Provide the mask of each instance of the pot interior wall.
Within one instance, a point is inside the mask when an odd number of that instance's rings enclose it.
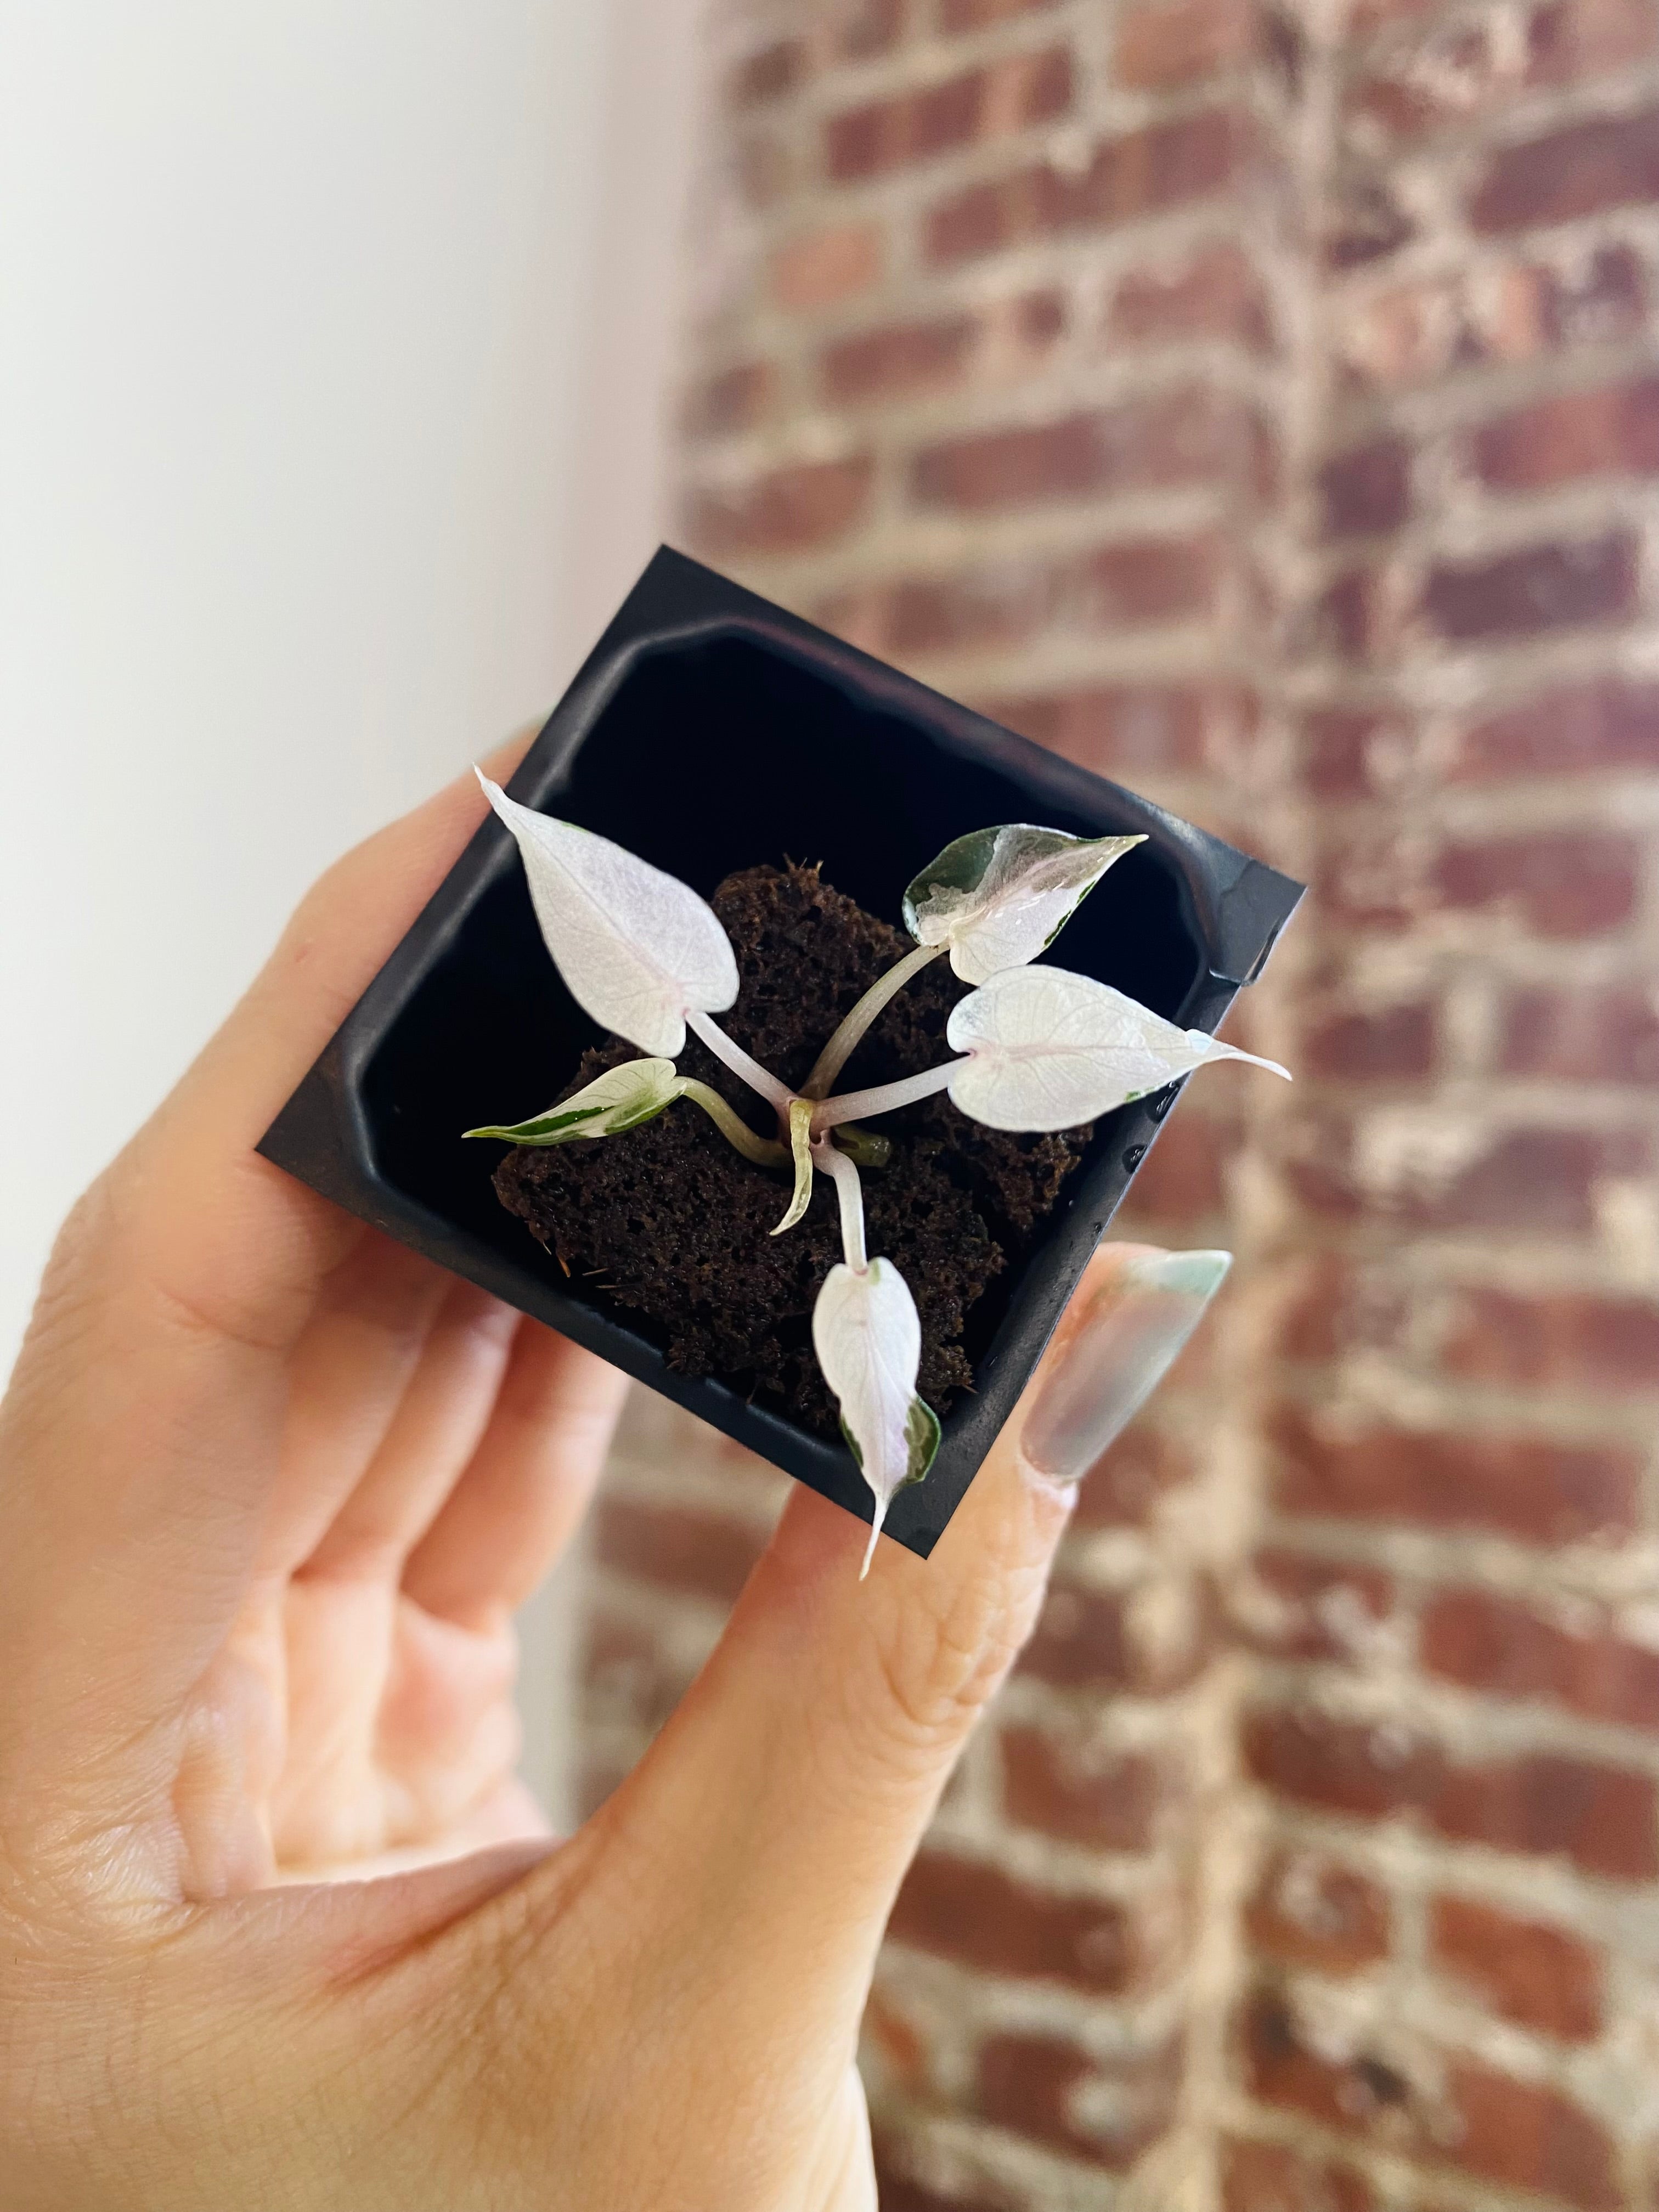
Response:
[[[708,894],[727,872],[763,861],[821,860],[829,882],[898,926],[903,886],[950,839],[991,823],[1034,818],[1033,795],[1018,777],[961,753],[923,723],[750,635],[730,635],[657,647],[636,660],[610,695],[556,783],[538,803],[621,843]],[[467,1126],[524,1118],[552,1101],[598,1031],[569,996],[541,944],[517,857],[499,869],[386,1034],[366,1073],[362,1096],[380,1172],[410,1199],[522,1265],[526,1231],[497,1205],[489,1178],[499,1149],[459,1139]],[[1144,846],[1118,865],[1085,902],[1054,950],[1064,965],[1112,983],[1166,1016],[1176,1015],[1201,969],[1201,951],[1182,920],[1178,878],[1164,858]],[[1036,819],[1087,835],[1112,826],[1045,801]],[[1012,1285],[1004,1278],[972,1335],[981,1338],[1000,1316]],[[568,1291],[605,1302],[574,1281]]]

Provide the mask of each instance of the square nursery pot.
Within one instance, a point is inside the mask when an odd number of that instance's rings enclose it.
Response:
[[[682,556],[664,549],[651,562],[511,781],[514,798],[602,833],[708,895],[729,872],[786,857],[820,859],[830,884],[896,923],[903,886],[950,840],[983,825],[1023,819],[1087,835],[1146,832],[1148,841],[1108,873],[1063,932],[1060,963],[1113,984],[1182,1025],[1213,1031],[1240,987],[1255,979],[1303,887],[1214,837],[1001,728]],[[516,848],[504,824],[488,815],[459,860],[261,1140],[263,1154],[350,1211],[580,1343],[867,1521],[872,1501],[848,1451],[720,1382],[671,1372],[651,1323],[569,1280],[495,1199],[489,1156],[458,1133],[498,1116],[502,1103],[553,1099],[599,1032],[568,994],[538,936]],[[886,1531],[922,1557],[930,1552],[1022,1391],[1088,1261],[1178,1093],[1179,1085],[1106,1115],[1024,1265],[1009,1267],[971,1311],[965,1340],[977,1385],[950,1413],[929,1478],[896,1497]]]

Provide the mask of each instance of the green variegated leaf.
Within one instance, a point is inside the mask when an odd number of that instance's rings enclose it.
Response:
[[[812,1327],[814,1350],[824,1377],[837,1399],[842,1431],[876,1502],[860,1577],[866,1572],[891,1498],[898,1489],[925,1476],[939,1446],[938,1417],[915,1394],[921,1349],[920,1320],[908,1287],[891,1261],[876,1258],[860,1271],[840,1263],[830,1272],[815,1306]]]
[[[465,1137],[492,1138],[522,1146],[552,1146],[574,1140],[614,1136],[656,1117],[681,1095],[681,1084],[671,1060],[647,1057],[605,1072],[579,1091],[526,1121],[513,1126],[486,1126],[463,1132]]]
[[[953,841],[908,887],[902,916],[912,935],[923,945],[949,945],[952,969],[965,981],[981,984],[999,970],[1030,963],[1051,943],[1084,897],[1116,860],[1146,839],[1139,836],[1085,840],[1059,830],[1017,823],[981,830]]]

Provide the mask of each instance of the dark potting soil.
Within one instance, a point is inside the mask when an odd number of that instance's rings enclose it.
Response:
[[[826,1273],[842,1256],[836,1195],[818,1176],[805,1218],[781,1237],[769,1235],[788,1203],[789,1179],[744,1160],[695,1105],[682,1100],[652,1121],[613,1139],[513,1150],[495,1173],[496,1193],[578,1284],[590,1283],[659,1324],[671,1366],[690,1375],[714,1374],[823,1434],[837,1434],[836,1413],[811,1350],[811,1313]],[[891,1258],[914,1293],[922,1327],[919,1393],[940,1415],[974,1378],[961,1342],[967,1313],[1008,1260],[1022,1256],[1082,1155],[1090,1127],[1054,1134],[1001,1133],[967,1118],[941,1093],[869,1125],[892,1141],[888,1165],[862,1171],[870,1255]],[[742,987],[721,1026],[761,1063],[790,1085],[803,1082],[835,1026],[874,980],[911,948],[910,940],[823,882],[815,866],[756,867],[726,878],[711,901],[735,948]],[[891,1081],[939,1063],[950,1007],[969,990],[942,957],[925,969],[882,1012],[835,1085],[845,1091]],[[761,1135],[776,1137],[773,1113],[693,1036],[676,1066],[718,1090]],[[639,1052],[615,1040],[585,1054],[568,1091]]]

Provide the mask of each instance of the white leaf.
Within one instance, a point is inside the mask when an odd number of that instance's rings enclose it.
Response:
[[[681,1096],[681,1084],[672,1061],[660,1057],[631,1061],[602,1073],[586,1086],[526,1121],[513,1126],[490,1125],[463,1132],[465,1137],[499,1139],[520,1145],[551,1146],[581,1139],[598,1139],[620,1133],[654,1117]]]
[[[951,1013],[946,1033],[951,1048],[969,1055],[949,1083],[949,1095],[960,1109],[992,1127],[1012,1131],[1053,1131],[1075,1126],[1165,1085],[1208,1061],[1241,1060],[1289,1079],[1286,1070],[1198,1031],[1181,1030],[1109,985],[1047,965],[1006,969],[959,1001]]]
[[[526,808],[510,799],[479,771],[479,780],[494,809],[513,833],[521,854],[534,908],[548,949],[573,996],[594,1021],[653,1054],[676,1056],[684,1045],[687,1012],[722,1012],[734,1002],[739,988],[737,966],[729,940],[713,909],[691,888],[601,836]]]
[[[1036,825],[1015,823],[982,830],[955,840],[908,885],[902,907],[906,926],[922,945],[950,945],[951,965],[958,977],[978,985],[1004,969],[1030,963],[1050,944],[1086,894],[1116,860],[1146,839],[1141,836],[1085,839]]]
[[[842,1263],[832,1268],[816,1301],[812,1326],[814,1349],[823,1374],[839,1402],[842,1429],[875,1498],[875,1511],[861,1574],[866,1572],[889,1504],[896,1490],[924,1476],[938,1448],[938,1418],[915,1394],[921,1351],[921,1323],[909,1289],[891,1261],[876,1258],[860,1273]]]

